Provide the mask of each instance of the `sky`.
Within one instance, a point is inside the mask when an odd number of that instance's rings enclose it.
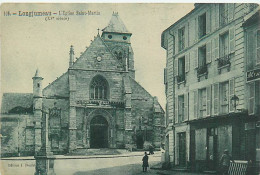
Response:
[[[108,25],[113,11],[117,12],[129,31],[132,33],[131,42],[133,49],[135,58],[136,81],[140,83],[151,95],[156,96],[164,109],[166,101],[164,90],[163,78],[163,70],[166,65],[166,51],[161,46],[161,33],[167,28],[193,9],[194,5],[190,3],[183,4],[165,3],[160,4],[144,3],[121,4],[117,3],[104,4],[87,4],[83,3],[73,4],[69,3],[57,4],[28,4],[2,4],[1,9],[1,93],[11,92],[24,93],[32,93],[32,78],[38,67],[43,78],[43,86],[45,87],[65,72],[67,71],[69,63],[69,51],[70,45],[74,45],[75,57],[79,57],[81,52],[84,52],[96,35],[98,28],[103,29]],[[61,11],[72,12],[89,10],[95,12],[99,12],[101,15],[96,15],[78,16],[74,15],[61,17],[69,17],[69,21],[56,19],[48,20],[44,16],[38,17],[19,16],[19,13],[31,11],[38,12],[44,11],[53,13]],[[8,12],[18,14],[4,17],[4,12]]]

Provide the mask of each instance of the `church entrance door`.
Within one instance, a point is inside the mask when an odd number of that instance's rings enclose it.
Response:
[[[137,149],[143,149],[144,139],[143,140],[143,135],[142,131],[137,131],[136,140]]]
[[[108,146],[108,123],[106,119],[102,116],[98,115],[100,116],[96,116],[91,120],[90,127],[90,147],[93,148],[107,148]]]

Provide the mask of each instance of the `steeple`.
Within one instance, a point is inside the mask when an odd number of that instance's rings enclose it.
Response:
[[[131,34],[127,29],[123,22],[120,18],[118,14],[118,12],[113,12],[111,19],[107,27],[106,27],[102,30],[104,34],[105,33],[121,33],[128,34],[132,35]]]
[[[74,62],[74,50],[73,45],[71,45],[69,55],[70,55],[69,66],[69,67],[73,67],[72,66]]]
[[[40,76],[40,72],[38,68],[37,67],[34,77],[32,78],[33,80],[33,95],[37,97],[41,97],[42,95],[42,82],[43,78]]]
[[[130,75],[133,79],[135,77],[134,62],[134,57],[130,41],[132,33],[128,31],[128,30],[123,22],[120,18],[118,14],[118,12],[113,12],[111,19],[108,25],[102,30],[102,34],[101,36],[103,40],[110,49],[114,56],[120,61],[124,68],[127,73],[128,71]]]
[[[40,73],[38,68],[37,67],[34,77],[40,77]]]

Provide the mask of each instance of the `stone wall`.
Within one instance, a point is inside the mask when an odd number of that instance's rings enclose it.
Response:
[[[1,155],[2,157],[9,156],[16,156],[21,155],[22,156],[34,155],[34,130],[33,119],[33,115],[29,115],[7,114],[2,114],[1,117]]]

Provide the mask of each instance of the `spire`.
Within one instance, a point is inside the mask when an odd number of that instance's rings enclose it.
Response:
[[[97,31],[98,29],[98,35],[97,36],[101,35],[99,33],[100,29],[98,27]]]
[[[71,45],[70,50],[70,54],[73,54],[74,56],[74,50],[73,45]]]
[[[41,77],[40,74],[40,72],[38,68],[37,67],[34,77]]]
[[[113,12],[111,19],[107,27],[106,27],[101,31],[105,32],[120,33],[124,33],[131,34],[127,29],[123,22],[120,18],[118,14],[118,12]]]
[[[74,50],[73,45],[71,45],[69,55],[70,55],[69,66],[69,67],[73,67],[72,66],[74,62]]]

